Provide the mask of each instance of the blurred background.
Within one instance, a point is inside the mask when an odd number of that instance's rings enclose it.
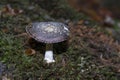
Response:
[[[46,11],[48,15],[54,18],[57,18],[62,19],[60,18],[69,19],[74,19],[78,18],[76,19],[83,17],[79,14],[82,13],[86,15],[92,19],[98,22],[98,23],[105,24],[103,23],[110,25],[108,24],[112,25],[115,24],[115,21],[120,19],[120,14],[119,16],[120,12],[119,10],[120,6],[120,1],[118,0],[49,0],[51,1],[47,0],[29,0],[23,1],[25,0],[20,1],[16,0],[1,0],[1,6],[0,4],[1,8],[1,13],[9,11],[13,8],[17,14],[18,10],[19,12],[19,8],[23,9],[23,12],[26,12],[23,7],[28,7],[31,11],[31,13],[33,8],[34,10],[36,6],[38,6]],[[5,9],[6,6],[6,10],[5,10],[2,10],[2,6]],[[43,13],[43,11],[38,11],[39,13]],[[25,5],[26,6],[21,6],[21,5]],[[22,14],[22,9],[21,12]],[[47,17],[49,16],[44,16]],[[13,12],[14,14],[14,11]]]

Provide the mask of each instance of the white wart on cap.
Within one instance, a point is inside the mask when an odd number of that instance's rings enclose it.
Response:
[[[31,23],[30,25],[26,27],[26,30],[29,35],[36,40],[40,42],[47,43],[56,43],[61,42],[68,39],[69,33],[68,26],[62,23],[58,22],[34,22],[36,23]]]

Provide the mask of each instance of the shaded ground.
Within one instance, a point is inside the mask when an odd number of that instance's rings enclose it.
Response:
[[[43,6],[36,0],[32,3],[28,1],[24,2],[15,0],[10,0],[12,1],[7,0],[9,1],[3,1],[0,5],[0,17],[1,15],[0,22],[0,62],[1,60],[0,67],[0,73],[1,79],[19,80],[47,80],[51,79],[56,80],[69,80],[67,79],[76,80],[119,80],[120,76],[120,46],[117,42],[111,35],[111,34],[102,28],[93,21],[87,20],[90,19],[82,14],[77,13],[69,7],[65,7],[59,8],[60,6],[55,5],[52,7],[57,6],[53,11],[48,9]],[[32,40],[28,40],[28,36],[24,35],[25,31],[25,26],[32,22],[37,21],[59,21],[66,22],[66,19],[70,19],[69,18],[74,21],[69,22],[70,30],[71,33],[68,45],[69,45],[67,51],[65,52],[63,51],[64,47],[67,43],[65,42],[57,44],[54,44],[54,49],[56,62],[52,64],[47,64],[43,61],[45,44],[36,42],[37,41]],[[30,55],[26,53],[30,53],[32,52],[27,52],[25,51],[32,48],[37,52],[33,55]],[[58,13],[56,17],[54,12],[57,8],[59,12],[63,11],[62,12],[66,11],[63,16]],[[68,11],[69,11],[72,16],[73,17],[69,16],[66,17],[67,14],[68,16]],[[80,19],[80,21],[76,23],[76,19]],[[41,46],[36,46],[39,44]],[[57,18],[62,18],[63,19],[59,19]],[[77,16],[75,15],[78,14]]]

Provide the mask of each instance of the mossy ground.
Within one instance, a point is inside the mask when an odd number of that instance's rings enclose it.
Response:
[[[98,26],[94,27],[88,27],[90,26],[97,25],[91,22],[85,26],[86,25],[70,25],[70,29],[71,33],[67,49],[66,51],[63,50],[66,42],[61,43],[57,44],[54,44],[54,55],[56,62],[51,64],[47,64],[43,61],[44,55],[44,50],[45,44],[36,42],[29,43],[28,38],[28,36],[17,36],[20,34],[25,33],[25,28],[29,23],[37,21],[60,21],[62,20],[57,18],[63,18],[65,17],[65,19],[69,18],[73,20],[75,19],[83,19],[82,14],[75,15],[76,13],[73,9],[72,13],[72,9],[67,7],[67,12],[65,6],[64,6],[57,10],[63,11],[56,16],[54,10],[52,12],[52,9],[45,8],[45,6],[38,2],[37,1],[37,0],[30,2],[32,0],[21,1],[17,0],[13,0],[9,1],[2,0],[0,4],[0,11],[2,11],[0,20],[0,62],[1,62],[7,67],[4,67],[1,76],[1,78],[6,77],[7,79],[14,80],[119,80],[120,74],[119,75],[120,69],[120,65],[119,63],[120,59],[120,55],[119,55],[117,50],[118,46],[112,41],[111,37],[105,34],[104,33],[104,32],[100,30]],[[16,12],[15,16],[8,11],[4,11],[5,7],[7,4],[11,4],[9,5],[14,9],[19,10],[23,10],[23,12],[22,13]],[[34,47],[36,54],[30,56],[25,53],[25,50],[32,47]],[[69,13],[70,10],[72,17],[70,16],[65,16]],[[65,10],[66,12],[62,17],[62,15]],[[50,5],[54,7],[57,5]],[[56,0],[52,0],[53,2],[55,1],[56,3]]]

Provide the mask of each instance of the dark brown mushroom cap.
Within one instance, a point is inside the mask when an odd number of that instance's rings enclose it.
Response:
[[[36,40],[40,42],[47,43],[54,43],[61,42],[67,39],[69,35],[69,33],[68,26],[62,23],[58,22],[34,22],[36,23],[32,23],[26,27],[26,30],[29,35]]]

